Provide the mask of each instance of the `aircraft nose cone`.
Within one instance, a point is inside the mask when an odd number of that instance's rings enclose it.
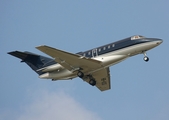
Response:
[[[161,39],[156,39],[157,43],[155,44],[159,44],[158,45],[162,43],[164,41]]]

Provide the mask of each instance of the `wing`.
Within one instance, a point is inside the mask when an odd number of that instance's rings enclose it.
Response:
[[[79,69],[85,73],[86,72],[95,70],[97,68],[101,67],[101,61],[94,60],[94,59],[87,58],[83,56],[71,53],[57,49],[47,46],[43,45],[45,46],[41,46],[35,47],[39,50],[47,54],[55,59],[55,61],[62,65],[62,66],[70,71],[75,72],[73,71],[79,70]]]
[[[109,68],[105,68],[107,69],[102,69],[98,71],[93,73],[92,75],[93,77],[96,81],[96,86],[99,90],[103,91],[111,89],[110,78],[110,72]],[[88,78],[83,80],[85,80],[85,81],[89,83],[89,79]]]

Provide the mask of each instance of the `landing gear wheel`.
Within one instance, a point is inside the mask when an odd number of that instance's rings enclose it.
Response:
[[[148,62],[149,60],[149,59],[146,55],[144,58],[144,61]]]
[[[90,79],[89,84],[93,86],[95,86],[96,85],[96,81],[94,79]]]
[[[77,74],[78,77],[83,78],[84,76],[83,72],[79,71]]]
[[[143,52],[144,56],[144,59],[143,57],[144,61],[148,62],[149,61],[149,57],[148,59],[147,55],[145,51]]]

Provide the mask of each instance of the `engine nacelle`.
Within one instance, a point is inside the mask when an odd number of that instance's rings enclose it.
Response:
[[[64,67],[59,64],[55,64],[53,65],[39,69],[38,71],[47,72],[55,71],[63,69],[63,68]]]
[[[66,69],[64,69],[60,70],[51,72],[47,72],[39,76],[39,78],[46,79],[60,80],[63,79],[69,79],[73,78],[77,76],[75,73],[73,73],[70,71]]]

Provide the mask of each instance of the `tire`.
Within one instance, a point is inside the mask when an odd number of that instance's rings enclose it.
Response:
[[[144,61],[148,62],[149,60],[149,59],[146,55],[144,58]]]
[[[95,86],[96,85],[96,81],[93,79],[92,78],[89,82],[90,85]]]
[[[83,78],[84,76],[83,72],[79,71],[77,74],[78,77]]]

